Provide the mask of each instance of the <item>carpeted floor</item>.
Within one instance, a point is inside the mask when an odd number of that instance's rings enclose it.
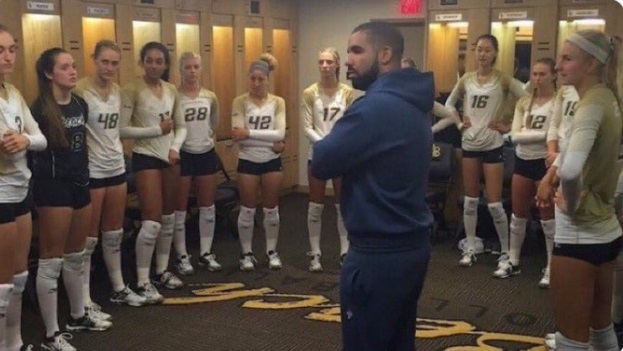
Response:
[[[285,267],[279,271],[269,271],[264,253],[264,237],[259,218],[253,245],[259,264],[255,272],[245,273],[238,270],[239,245],[228,233],[218,233],[214,250],[224,267],[223,272],[213,273],[200,270],[193,276],[183,279],[189,284],[180,291],[163,291],[167,298],[164,305],[138,308],[116,306],[107,301],[109,286],[101,261],[92,274],[94,299],[114,316],[114,327],[106,332],[76,333],[70,342],[80,350],[103,351],[149,350],[282,351],[341,351],[341,334],[339,320],[339,283],[338,243],[335,225],[335,209],[326,205],[322,241],[324,273],[307,272],[306,196],[299,194],[284,196],[280,205],[281,221],[280,253]],[[540,240],[533,235],[527,239],[522,260],[522,274],[505,280],[494,279],[491,275],[496,265],[496,256],[485,254],[479,255],[477,264],[469,268],[458,267],[459,253],[453,238],[436,238],[425,287],[418,308],[417,346],[419,350],[544,350],[542,336],[554,328],[547,290],[536,288],[545,260],[545,253]],[[24,320],[24,341],[38,344],[43,336],[43,324],[32,299],[35,294],[25,295]],[[197,254],[197,234],[189,224],[188,242],[192,253]],[[59,315],[62,327],[68,315],[66,298],[61,294]],[[133,275],[128,270],[127,275],[133,285]]]

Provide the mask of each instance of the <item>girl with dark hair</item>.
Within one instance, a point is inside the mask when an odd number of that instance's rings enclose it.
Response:
[[[281,269],[282,263],[279,255],[276,250],[280,225],[278,202],[283,173],[280,154],[286,146],[284,142],[286,123],[285,99],[268,93],[269,73],[276,68],[277,61],[271,54],[264,54],[250,65],[248,76],[249,91],[235,98],[233,102],[232,115],[232,138],[239,143],[240,147],[238,167],[237,171],[241,205],[238,225],[242,256],[239,261],[241,270],[246,271],[254,270],[257,261],[252,251],[252,243],[258,188],[261,184],[262,201],[264,216],[264,226],[266,237],[266,252],[270,269]]]
[[[72,55],[60,48],[52,48],[43,52],[36,63],[39,92],[31,110],[48,142],[47,150],[33,153],[34,200],[39,213],[39,224],[40,256],[37,274],[37,294],[47,336],[41,346],[45,350],[75,350],[65,339],[66,335],[60,333],[57,315],[57,281],[62,271],[63,278],[70,304],[70,317],[66,327],[69,331],[91,330],[96,331],[107,330],[113,324],[109,321],[101,320],[86,312],[83,289],[83,275],[84,247],[91,217],[89,185],[88,153],[86,142],[86,126],[88,115],[88,107],[85,101],[71,92],[76,85],[77,73]]]
[[[103,256],[109,275],[113,292],[110,300],[115,303],[133,306],[141,306],[145,304],[145,298],[137,295],[124,282],[121,270],[121,243],[123,235],[123,222],[126,204],[127,190],[123,149],[119,134],[119,118],[121,107],[121,89],[114,81],[118,71],[121,58],[121,51],[117,44],[109,40],[102,40],[97,43],[92,57],[95,65],[95,75],[78,80],[75,93],[86,101],[89,107],[89,115],[86,127],[89,158],[90,181],[89,185],[92,204],[92,216],[89,233],[85,243],[84,284],[85,301],[89,311],[97,315],[101,319],[111,319],[110,315],[102,312],[100,306],[90,299],[90,283],[91,257],[96,247],[101,230]]]
[[[522,98],[517,102],[511,131],[508,135],[512,143],[516,145],[515,166],[512,182],[512,201],[513,212],[510,225],[510,243],[509,260],[502,263],[494,273],[496,278],[506,278],[520,273],[519,263],[521,250],[526,234],[526,228],[531,212],[530,212],[539,183],[546,172],[545,158],[547,154],[546,135],[553,117],[553,110],[556,93],[555,79],[556,81],[555,61],[550,58],[538,59],[532,69],[530,84],[533,88],[533,94]],[[539,283],[539,287],[545,288],[549,287],[549,275],[551,256],[553,246],[555,225],[553,209],[549,208],[540,208],[540,215],[541,224],[545,237],[547,252],[547,265],[543,272],[543,276]]]
[[[313,84],[303,91],[305,134],[310,141],[309,158],[308,165],[312,162],[312,146],[330,132],[334,124],[341,118],[345,111],[352,103],[354,98],[353,89],[349,86],[339,81],[340,56],[335,48],[326,48],[320,51],[318,59],[318,66],[320,74],[320,81]],[[310,261],[308,269],[313,272],[318,272],[323,270],[320,260],[321,254],[320,243],[322,215],[324,207],[324,201],[326,181],[316,179],[311,173],[310,167],[308,167],[309,195],[308,213],[307,217],[309,240],[311,249],[308,254]],[[347,233],[340,210],[339,199],[341,188],[341,181],[338,177],[332,180],[334,195],[334,201],[337,214],[337,225],[340,242],[340,262],[342,262],[348,250],[348,242]]]
[[[27,166],[26,151],[37,151],[45,149],[47,141],[41,132],[21,94],[14,86],[4,80],[14,70],[17,47],[14,37],[4,25],[0,24],[0,196],[0,348],[9,351],[16,351],[30,347],[24,345],[21,336],[21,322],[22,296],[28,277],[27,262],[32,234],[32,219],[31,215],[32,199],[29,193],[29,182],[32,173]]]
[[[458,100],[464,100],[464,111],[463,122],[458,125],[462,133],[462,166],[465,196],[463,217],[467,244],[459,264],[463,266],[471,266],[476,260],[475,250],[476,238],[477,211],[481,190],[481,178],[484,173],[486,194],[488,205],[501,245],[501,253],[498,266],[502,265],[508,258],[509,241],[508,230],[508,221],[505,210],[501,201],[504,165],[503,152],[503,139],[502,135],[510,131],[512,113],[506,113],[505,106],[510,95],[519,98],[526,95],[522,83],[494,68],[498,53],[498,41],[493,35],[485,34],[478,38],[475,52],[477,56],[477,70],[467,73],[460,78],[446,102],[446,107],[452,111],[454,120],[460,119],[455,107]]]
[[[136,176],[136,182],[142,221],[142,225],[136,241],[137,293],[145,298],[147,303],[154,304],[159,303],[164,299],[153,284],[170,289],[177,289],[183,286],[181,280],[168,270],[169,259],[174,230],[174,214],[178,176],[176,165],[180,161],[179,151],[186,137],[186,130],[176,87],[165,81],[171,61],[168,50],[162,43],[149,42],[140,50],[140,63],[144,70],[144,75],[125,86],[122,93],[121,126],[121,137],[135,139],[132,156],[132,170]],[[154,247],[156,248],[156,274],[151,281],[149,275]]]
[[[202,68],[201,58],[197,53],[185,52],[180,56],[180,70],[182,82],[179,88],[180,99],[188,132],[180,154],[180,183],[175,214],[175,225],[174,244],[178,256],[176,267],[180,274],[192,274],[194,270],[190,262],[190,256],[186,251],[185,235],[186,211],[191,184],[195,184],[199,214],[200,256],[198,260],[198,265],[211,271],[221,270],[221,265],[216,261],[216,256],[212,251],[215,227],[215,207],[214,202],[216,194],[217,182],[216,174],[219,170],[219,162],[214,148],[216,141],[216,131],[218,126],[219,110],[217,97],[213,92],[201,87],[200,83]]]

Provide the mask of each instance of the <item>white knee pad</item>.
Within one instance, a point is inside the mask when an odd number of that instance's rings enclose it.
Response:
[[[56,280],[60,277],[61,272],[63,263],[63,258],[50,258],[48,259],[40,259],[38,264],[38,268],[37,275],[45,279]]]
[[[489,203],[488,205],[488,209],[491,215],[494,222],[498,223],[505,220],[506,214],[502,203],[500,202],[496,202],[494,203]]]
[[[549,239],[554,240],[555,234],[555,219],[552,219],[548,220],[542,220],[540,221],[545,237]]]
[[[168,215],[162,215],[161,220],[161,227],[160,231],[164,234],[169,236],[173,235],[174,228],[175,222],[175,214],[170,214]]]
[[[28,278],[28,271],[25,271],[14,275],[13,280],[14,287],[13,291],[13,295],[20,295],[24,292],[25,288]]]
[[[85,253],[85,251],[78,252],[70,253],[63,255],[63,269],[74,271],[81,271],[83,268],[83,264]]]
[[[0,284],[0,309],[2,309],[2,319],[6,318],[5,317],[4,313],[5,313],[9,303],[9,297],[13,289],[13,284]]]
[[[324,208],[324,205],[319,203],[309,202],[308,209],[308,222],[320,222],[321,220],[322,213]]]
[[[85,243],[85,253],[90,256],[94,252],[98,242],[98,238],[96,237],[87,237]]]
[[[213,204],[212,206],[206,207],[201,207],[200,210],[200,217],[206,221],[210,223],[214,222],[215,220],[215,207]]]
[[[464,215],[469,216],[475,216],[477,213],[479,198],[478,198],[466,196],[464,198]]]
[[[516,217],[513,213],[511,217],[510,230],[511,234],[518,234],[525,233],[528,219],[524,218],[522,218]]]
[[[161,229],[161,224],[157,222],[149,220],[146,220],[142,222],[141,234],[142,232],[142,240],[146,245],[152,246],[156,243],[159,233]]]
[[[280,224],[279,209],[277,205],[276,207],[271,209],[267,208],[263,208],[264,217],[264,221],[266,225],[271,226],[277,226]]]
[[[238,224],[243,228],[247,228],[245,229],[251,228],[253,227],[256,209],[254,208],[249,208],[244,206],[240,206],[240,212],[238,218]]]
[[[109,248],[114,249],[115,249],[119,248],[122,242],[123,238],[123,230],[121,229],[117,229],[119,230],[115,230],[104,232],[102,234],[102,245]]]

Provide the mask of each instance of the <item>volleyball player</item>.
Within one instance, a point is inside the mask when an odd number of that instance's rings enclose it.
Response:
[[[281,269],[282,263],[277,248],[280,224],[278,203],[283,174],[280,154],[285,146],[286,111],[284,99],[268,92],[270,72],[276,68],[277,62],[271,54],[263,54],[259,59],[251,63],[248,73],[248,92],[236,97],[233,102],[232,115],[232,139],[240,144],[239,159],[237,173],[241,205],[238,220],[239,237],[243,255],[239,261],[241,271],[253,271],[257,262],[252,250],[252,243],[258,188],[261,187],[267,257],[270,269]]]
[[[304,105],[303,114],[305,127],[304,132],[310,143],[308,159],[309,165],[313,156],[312,149],[313,144],[320,140],[330,132],[333,126],[342,116],[347,108],[353,103],[353,88],[339,81],[340,56],[335,48],[329,47],[319,51],[318,66],[320,74],[320,80],[307,88],[303,92],[303,101]],[[309,198],[307,221],[310,249],[308,253],[310,260],[308,269],[313,272],[318,272],[323,270],[320,260],[321,255],[320,242],[326,182],[313,177],[308,166]],[[341,187],[341,182],[339,178],[332,179],[335,206],[337,214],[337,226],[340,243],[340,262],[342,262],[348,250],[348,242],[347,233],[340,210],[339,199]]]
[[[13,36],[5,26],[0,23],[0,186],[0,349],[10,351],[28,350],[33,345],[24,345],[21,336],[21,323],[22,297],[28,277],[27,263],[32,234],[32,198],[29,194],[29,182],[32,173],[27,166],[26,151],[39,151],[46,148],[47,142],[40,130],[22,96],[16,88],[5,80],[7,75],[13,71],[16,57],[17,45]]]
[[[509,260],[503,262],[493,274],[498,278],[506,278],[520,273],[520,258],[521,250],[526,234],[526,227],[531,215],[531,210],[537,188],[540,181],[546,173],[545,159],[547,155],[546,135],[551,121],[556,93],[555,82],[556,78],[555,61],[550,58],[542,58],[537,60],[532,69],[531,76],[532,95],[521,98],[517,103],[511,131],[509,135],[511,142],[516,145],[515,152],[515,167],[512,182],[512,201],[513,212],[510,225],[510,243]],[[547,254],[547,265],[538,286],[545,288],[549,286],[549,264],[553,247],[555,225],[553,208],[540,208],[540,219],[545,238]]]
[[[618,62],[621,54],[621,41],[616,38],[609,39],[602,32],[586,30],[571,35],[564,43],[557,68],[563,84],[573,85],[580,98],[576,105],[571,126],[567,130],[560,153],[539,187],[538,198],[540,206],[556,206],[556,230],[550,278],[555,317],[558,331],[555,337],[557,350],[619,350],[611,319],[612,285],[615,260],[623,245],[622,232],[615,213],[614,196],[620,169],[617,163],[618,152],[613,152],[613,145],[620,145],[623,126],[620,107],[622,98],[620,76],[622,68]]]
[[[90,222],[90,230],[85,242],[84,285],[85,303],[90,312],[102,319],[110,319],[111,316],[101,311],[101,307],[90,299],[90,287],[91,257],[95,249],[101,231],[103,256],[108,272],[113,292],[110,298],[110,302],[132,306],[143,306],[146,302],[145,298],[138,295],[124,283],[121,265],[121,243],[123,239],[123,223],[127,197],[126,175],[122,144],[119,133],[119,122],[121,106],[121,95],[120,88],[114,81],[118,71],[121,58],[121,49],[111,40],[102,40],[97,43],[92,57],[95,67],[95,74],[78,81],[75,93],[86,101],[89,107],[89,115],[87,125],[87,143],[89,154],[90,192],[92,207],[92,218]]]
[[[481,188],[481,177],[484,176],[488,209],[493,219],[494,225],[499,238],[502,253],[499,259],[498,266],[508,259],[509,238],[508,233],[508,221],[505,210],[501,201],[504,165],[502,135],[510,131],[510,119],[504,108],[512,94],[516,99],[526,95],[522,83],[494,68],[499,49],[497,40],[493,35],[485,34],[478,38],[475,52],[477,56],[477,70],[466,74],[458,81],[446,103],[446,107],[453,111],[455,121],[459,119],[455,106],[459,99],[463,99],[465,112],[462,124],[462,146],[463,150],[462,165],[465,195],[464,200],[464,222],[467,244],[459,264],[463,266],[470,266],[476,261],[475,248],[477,217],[477,212]]]
[[[47,149],[33,153],[34,200],[38,210],[40,255],[38,266],[36,287],[39,304],[46,331],[46,337],[41,346],[44,350],[75,350],[65,339],[66,335],[60,333],[57,314],[58,277],[62,274],[70,305],[70,317],[66,326],[67,331],[104,331],[112,326],[112,322],[99,319],[86,312],[83,290],[83,275],[84,247],[91,217],[88,159],[86,125],[88,117],[88,106],[84,100],[71,92],[76,85],[77,73],[72,55],[60,48],[50,48],[42,53],[36,64],[39,92],[31,110],[48,142]]]
[[[173,84],[167,82],[171,60],[168,49],[162,44],[157,42],[149,42],[143,46],[140,52],[140,63],[144,70],[144,75],[131,82],[122,89],[121,138],[135,138],[132,156],[132,169],[135,174],[142,224],[136,243],[137,283],[137,293],[146,298],[147,303],[155,304],[160,302],[164,299],[153,284],[170,289],[180,289],[183,285],[182,281],[168,270],[169,259],[174,231],[174,211],[178,178],[177,170],[173,166],[179,162],[179,151],[186,135],[185,125],[179,104],[177,90]],[[154,246],[156,250],[156,260],[155,275],[151,281],[149,275]]]
[[[202,68],[201,58],[197,53],[185,52],[180,56],[180,64],[181,84],[178,90],[182,109],[187,127],[187,136],[180,152],[180,162],[181,174],[175,214],[175,223],[174,244],[177,254],[176,267],[178,272],[183,275],[193,274],[194,270],[187,252],[185,239],[186,235],[185,227],[187,206],[191,183],[194,182],[199,210],[200,256],[198,260],[198,265],[212,271],[218,271],[222,268],[212,250],[215,228],[215,207],[214,203],[217,184],[216,174],[219,169],[219,162],[215,151],[216,133],[218,125],[219,111],[217,98],[213,92],[201,87],[200,83]]]

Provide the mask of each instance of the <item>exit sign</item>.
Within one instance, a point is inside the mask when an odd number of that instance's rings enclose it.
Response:
[[[408,15],[417,14],[421,14],[422,0],[401,0],[400,3],[400,10],[401,14]]]

